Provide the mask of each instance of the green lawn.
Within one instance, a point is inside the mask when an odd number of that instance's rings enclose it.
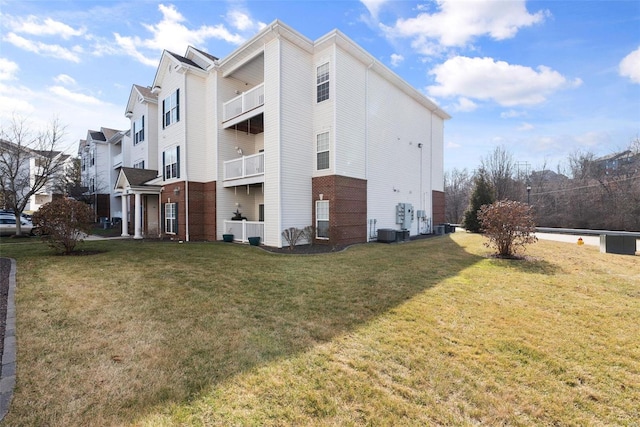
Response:
[[[443,237],[395,245],[373,244],[355,246],[344,252],[312,256],[271,254],[254,247],[231,244],[124,241],[85,242],[81,249],[105,251],[97,255],[60,257],[36,241],[1,245],[2,256],[15,257],[18,265],[17,312],[18,361],[17,384],[11,408],[3,426],[130,425],[149,426],[200,425],[636,425],[640,416],[640,258],[599,253],[597,248],[542,241],[530,247],[528,261],[491,260],[480,236],[457,233]]]

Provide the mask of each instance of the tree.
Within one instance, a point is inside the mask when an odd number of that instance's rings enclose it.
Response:
[[[509,199],[513,199],[517,198],[516,190],[513,177],[515,170],[515,163],[511,154],[503,147],[496,147],[493,152],[481,160],[481,168],[485,171],[487,179],[491,184],[494,190],[495,200]]]
[[[526,245],[536,242],[537,238],[533,234],[535,231],[535,223],[532,208],[528,204],[515,201],[503,200],[489,205],[482,206],[478,215],[483,233],[490,241],[484,245],[488,247],[495,247],[499,256],[506,258],[513,258],[519,250],[524,250]]]
[[[493,189],[488,181],[484,170],[480,169],[476,174],[474,181],[474,186],[469,205],[467,210],[464,215],[462,226],[468,231],[476,233],[480,231],[481,227],[478,218],[478,212],[482,206],[493,203],[495,199],[494,198]]]
[[[467,169],[458,170],[456,167],[453,170],[445,172],[444,177],[445,203],[445,222],[457,224],[462,222],[465,209],[469,203],[469,198],[471,191],[471,178]]]
[[[83,241],[83,236],[90,232],[93,218],[93,213],[91,209],[87,204],[68,198],[59,198],[42,206],[39,210],[35,212],[32,218],[34,227],[41,236],[43,241],[60,253],[67,254],[71,253],[77,244]]]
[[[13,211],[16,217],[17,230],[16,235],[22,234],[19,218],[32,197],[40,191],[48,184],[63,170],[64,164],[61,160],[62,153],[57,149],[61,142],[64,135],[64,128],[57,119],[52,120],[46,129],[39,131],[34,131],[24,118],[19,118],[14,116],[9,123],[0,125],[0,191],[5,208]]]

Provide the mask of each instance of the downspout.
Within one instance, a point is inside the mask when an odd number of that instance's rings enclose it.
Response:
[[[430,232],[434,230],[433,217],[433,160],[433,115],[435,114],[435,110],[431,111],[430,118],[430,181],[429,185],[431,196],[431,217],[432,219],[431,224],[431,228]]]
[[[190,223],[189,216],[189,191],[188,168],[188,152],[187,148],[188,144],[188,125],[187,121],[188,116],[187,111],[187,70],[185,70],[184,79],[184,114],[183,112],[185,132],[184,130],[185,139],[184,137],[185,143],[184,155],[185,196],[185,209],[186,231],[185,229],[186,237],[186,241],[189,242],[190,240],[189,223]]]

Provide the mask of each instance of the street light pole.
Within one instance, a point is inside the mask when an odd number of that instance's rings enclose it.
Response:
[[[530,197],[531,185],[529,184],[528,183],[526,188],[527,192],[527,204],[531,205],[530,204]]]

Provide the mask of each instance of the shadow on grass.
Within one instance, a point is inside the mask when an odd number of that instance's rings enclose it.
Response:
[[[502,267],[516,270],[523,273],[534,274],[538,274],[552,276],[563,272],[562,268],[557,264],[552,263],[545,260],[531,257],[526,255],[520,258],[516,259],[493,258],[495,262]]]
[[[66,411],[70,420],[80,423],[119,424],[135,421],[168,404],[181,404],[191,401],[230,377],[278,359],[287,358],[355,329],[483,259],[466,251],[448,236],[399,244],[362,244],[336,254],[300,257],[270,254],[245,246],[211,243],[176,245],[161,243],[132,244],[126,241],[86,242],[85,249],[106,248],[108,253],[65,261],[76,276],[70,280],[91,285],[77,285],[72,292],[50,292],[31,282],[20,302],[22,334],[29,330],[46,337],[41,348],[22,348],[23,365],[18,393],[13,405],[13,420],[40,423]],[[54,378],[42,384],[29,368],[42,353],[59,365],[46,367],[70,373],[63,381],[75,384],[71,394],[85,396],[86,401],[79,413],[69,413],[67,391],[60,391],[61,396],[33,407],[26,397],[32,393],[31,387],[59,390]],[[108,384],[121,384],[126,390],[97,386],[95,380],[100,363],[112,364],[115,359],[118,365],[110,367]],[[27,306],[31,299],[51,298],[46,309],[29,310]],[[48,337],[42,327],[69,325],[74,331],[57,331]],[[532,268],[544,271],[550,267],[543,263],[534,263]],[[28,412],[48,411],[34,419]],[[71,345],[73,340],[85,343],[74,350]],[[68,366],[64,360],[75,360],[75,366]],[[31,258],[29,265],[39,262]],[[97,305],[90,298],[101,300]]]

